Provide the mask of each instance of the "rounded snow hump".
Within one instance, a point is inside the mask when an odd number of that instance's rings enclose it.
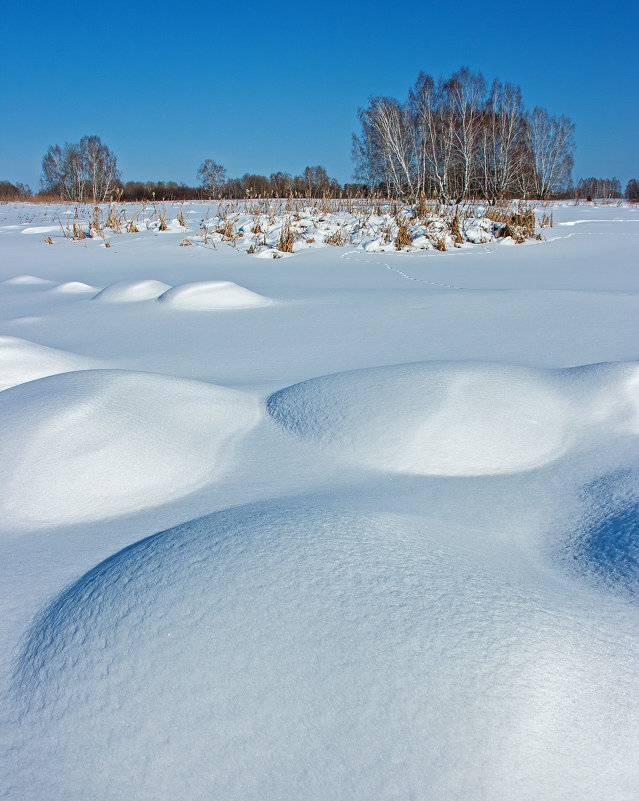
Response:
[[[607,440],[609,449],[618,446],[618,435],[639,433],[639,368],[635,363],[595,365],[564,370],[540,370],[509,365],[455,362],[435,362],[388,366],[344,372],[311,379],[273,393],[266,402],[269,413],[284,428],[295,435],[334,448],[349,459],[374,469],[422,475],[463,476],[500,474],[534,469],[546,465],[594,438],[600,448]]]
[[[231,281],[200,281],[176,286],[166,291],[159,297],[158,301],[171,307],[180,309],[203,310],[245,309],[270,305],[273,301]]]
[[[233,441],[257,423],[261,414],[258,402],[246,393],[205,383],[153,374],[118,370],[90,370],[53,375],[0,392],[0,447],[4,456],[0,464],[0,511],[7,525],[18,528],[63,524],[102,519],[156,505],[185,495],[219,476],[228,462]]]

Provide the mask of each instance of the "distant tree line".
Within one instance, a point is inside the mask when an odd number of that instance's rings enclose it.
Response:
[[[0,201],[13,201],[26,199],[32,196],[32,192],[29,186],[21,183],[14,184],[4,180],[0,182]]]
[[[192,186],[172,181],[121,181],[115,154],[96,135],[83,137],[78,144],[50,145],[42,161],[41,196],[73,202],[101,202],[115,199],[136,202],[159,200],[236,199],[259,197],[293,197],[304,198],[385,196],[400,199],[415,199],[420,196],[437,197],[447,203],[466,199],[539,198],[609,199],[622,197],[621,185],[617,178],[581,178],[574,187],[570,181],[574,126],[566,117],[553,117],[537,106],[531,113],[524,109],[519,88],[495,81],[488,87],[482,76],[463,68],[447,79],[434,80],[422,72],[405,103],[386,97],[372,97],[367,108],[358,110],[363,131],[353,139],[356,182],[341,184],[321,166],[307,166],[300,176],[281,171],[265,175],[245,173],[241,178],[229,178],[225,167],[208,158],[197,169],[198,185]],[[0,201],[24,200],[34,195],[25,184],[0,180]],[[630,178],[622,195],[629,201],[639,202],[639,181]]]
[[[436,81],[429,75],[421,72],[404,103],[390,97],[371,97],[368,107],[359,110],[361,133],[353,137],[353,155],[357,178],[367,185],[380,187],[393,197],[435,196],[447,203],[472,198],[496,199],[511,197],[533,197],[541,199],[569,191],[573,162],[574,126],[566,116],[551,116],[545,109],[536,106],[531,113],[524,106],[519,87],[495,80],[489,85],[481,74],[462,68],[450,76]]]
[[[612,179],[591,177],[579,179],[575,188],[575,197],[581,199],[591,200],[596,198],[603,199],[622,198],[621,182],[616,177],[610,178]]]
[[[240,178],[228,178],[226,169],[212,160],[208,158],[200,167],[197,173],[204,195],[210,197],[242,198],[249,197],[287,197],[291,195],[296,197],[319,198],[327,196],[340,196],[345,190],[337,180],[328,176],[326,169],[322,166],[307,166],[301,175],[292,175],[286,172],[276,172],[267,177],[263,175],[246,173]]]
[[[198,171],[199,185],[191,186],[171,181],[147,182],[130,181],[120,185],[121,199],[125,201],[215,199],[239,199],[261,197],[286,197],[290,196],[312,198],[351,196],[363,193],[363,186],[352,184],[340,185],[339,181],[328,177],[325,168],[320,166],[306,167],[302,175],[293,176],[289,173],[281,172],[273,173],[269,176],[247,173],[238,178],[228,178],[225,168],[211,160],[206,160]]]
[[[320,182],[309,185],[301,176],[292,177],[289,173],[277,172],[269,176],[246,174],[240,178],[226,179],[217,187],[203,182],[195,187],[172,181],[145,182],[131,181],[124,183],[116,182],[114,186],[120,199],[127,202],[139,202],[153,200],[176,201],[210,199],[238,199],[256,197],[299,197],[303,198],[342,197],[364,197],[385,194],[385,186],[369,187],[362,183],[346,183],[342,185],[330,178],[328,187]],[[639,201],[639,183],[635,178],[628,181],[625,192],[621,192],[619,180],[614,177],[610,179],[598,178],[579,179],[575,186],[570,185],[563,191],[558,191],[552,195],[558,199],[605,199],[624,198],[631,201]],[[14,193],[11,197],[2,198],[0,182],[0,199],[18,199]]]

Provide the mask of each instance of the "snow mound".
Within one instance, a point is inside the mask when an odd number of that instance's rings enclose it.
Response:
[[[372,468],[413,474],[460,476],[508,473],[540,467],[587,443],[601,448],[601,438],[612,444],[620,437],[639,434],[639,365],[598,365],[551,372],[498,364],[454,363],[420,363],[367,369],[331,375],[305,381],[274,393],[267,401],[268,412],[284,427],[297,435],[334,447],[351,459]]]
[[[31,275],[20,275],[5,280],[1,282],[3,285],[16,286],[24,286],[43,287],[52,285],[56,282]]]
[[[156,280],[150,280],[125,280],[114,283],[104,288],[94,296],[93,300],[104,302],[134,302],[154,299],[171,288],[169,284]]]
[[[206,310],[236,309],[258,307],[272,304],[271,300],[234,283],[230,281],[201,281],[181,285],[171,288],[159,297],[158,301],[174,308],[183,309]]]
[[[15,686],[23,712],[24,743],[16,749],[21,777],[11,777],[24,796],[58,801],[80,797],[90,776],[92,798],[204,799],[247,800],[305,799],[520,798],[523,786],[531,798],[598,800],[603,785],[613,798],[631,798],[639,778],[632,721],[639,718],[636,627],[597,606],[599,599],[576,598],[531,563],[519,568],[517,558],[488,560],[447,542],[434,526],[407,515],[350,508],[324,497],[273,502],[227,510],[154,535],[110,557],[70,586],[36,619],[19,660]]]
[[[82,293],[91,291],[96,292],[96,287],[91,286],[83,282],[77,281],[71,281],[62,283],[52,289],[51,292],[70,293]]]
[[[243,393],[212,385],[151,374],[112,370],[92,370],[55,375],[9,389],[0,395],[0,447],[3,457],[0,467],[0,513],[7,525],[18,529],[108,518],[178,498],[214,479],[226,469],[233,440],[258,421],[260,414],[256,401]]]
[[[90,360],[74,354],[40,345],[21,338],[10,336],[0,336],[0,390],[4,390],[10,387],[40,378],[60,373],[87,369],[94,366]]]
[[[39,234],[43,234],[55,232],[60,232],[60,225],[44,225],[42,226],[32,226],[24,228],[20,233],[30,235]]]
[[[577,570],[611,590],[639,601],[639,469],[634,469],[618,471],[598,478],[585,487],[584,495],[586,499],[587,512],[574,535],[568,538],[563,556],[570,569]]]

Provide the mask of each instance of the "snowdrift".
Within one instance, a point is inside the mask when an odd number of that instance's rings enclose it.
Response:
[[[158,301],[168,306],[179,309],[208,310],[239,309],[258,307],[272,304],[271,300],[236,284],[230,281],[201,281],[181,285],[171,288],[159,296]]]
[[[97,288],[80,281],[70,281],[61,283],[49,290],[54,293],[68,293],[72,294],[76,293],[78,294],[88,292],[95,292]]]
[[[635,756],[639,707],[638,640],[636,627],[571,586],[564,588],[540,565],[502,544],[491,561],[469,544],[477,534],[472,523],[442,532],[429,518],[350,508],[334,498],[323,497],[270,502],[227,510],[152,536],[108,558],[67,589],[35,622],[18,663],[17,684],[26,735],[18,750],[19,783],[35,798],[77,799],[90,776],[92,796],[102,800],[128,797],[151,799],[232,799],[339,798],[384,800],[413,797],[518,799],[522,788],[543,788],[544,799],[596,799],[605,785],[616,799],[630,799],[639,779]]]
[[[600,477],[585,487],[586,511],[583,522],[566,544],[563,554],[567,567],[578,570],[609,591],[626,596],[630,601],[639,602],[639,455],[635,469],[619,470],[611,476]]]
[[[55,282],[50,280],[31,275],[18,275],[0,282],[3,287],[7,286],[28,287],[39,289],[46,288],[55,285]]]
[[[92,361],[83,357],[63,351],[37,344],[21,338],[6,335],[0,337],[0,391],[13,386],[47,376],[65,372],[87,369],[94,366]]]
[[[495,364],[459,363],[420,363],[359,370],[312,379],[273,393],[266,402],[269,413],[279,424],[297,436],[324,444],[362,464],[375,469],[425,475],[464,476],[499,474],[533,469],[548,464],[574,449],[628,449],[628,438],[639,436],[639,364],[604,364],[554,371]]]
[[[93,300],[104,302],[134,302],[155,299],[172,287],[162,281],[150,280],[138,280],[122,281],[116,282],[104,288],[94,296]]]
[[[255,401],[244,393],[203,383],[150,374],[111,370],[68,372],[11,388],[0,394],[0,449],[4,455],[0,467],[0,512],[7,526],[18,528],[54,525],[106,518],[179,497],[214,479],[227,465],[232,441],[255,423],[261,416]]]

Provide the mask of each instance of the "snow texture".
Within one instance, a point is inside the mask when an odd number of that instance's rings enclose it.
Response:
[[[17,337],[0,335],[0,390],[42,377],[59,373],[85,369],[93,366],[90,360],[76,355],[40,345]]]
[[[523,780],[544,783],[546,798],[593,798],[606,777],[630,799],[636,770],[630,763],[637,737],[639,630],[591,609],[514,549],[509,555],[519,568],[467,546],[473,530],[439,531],[427,516],[367,512],[326,499],[304,498],[229,510],[158,534],[114,555],[71,586],[36,620],[20,658],[17,679],[24,716],[47,731],[47,739],[25,747],[26,780],[34,794],[60,798],[73,794],[88,772],[97,798],[122,798],[133,773],[142,798],[169,798],[179,791],[191,798],[339,798],[347,786],[357,798],[429,797],[516,798]],[[52,776],[43,768],[64,758],[65,771]],[[579,727],[584,715],[591,725]]]
[[[232,441],[256,423],[261,412],[252,398],[230,389],[151,374],[104,370],[91,370],[56,375],[10,389],[0,395],[0,447],[4,456],[0,468],[0,513],[7,524],[20,528],[94,520],[161,503],[189,492],[216,477],[222,471]]]
[[[87,230],[93,207],[0,204],[0,752],[0,797],[7,800],[266,801],[399,801],[434,799],[453,801],[635,801],[639,784],[639,327],[639,207],[596,204],[539,206],[537,214],[555,217],[543,240],[515,246],[479,208],[462,218],[461,242],[453,242],[442,220],[415,220],[402,210],[411,245],[397,250],[398,220],[387,205],[367,214],[302,206],[259,213],[251,200],[230,212],[216,203],[168,204],[161,209],[120,206],[120,224],[75,243],[57,221],[72,218]],[[294,253],[280,254],[282,227],[290,222]]]

